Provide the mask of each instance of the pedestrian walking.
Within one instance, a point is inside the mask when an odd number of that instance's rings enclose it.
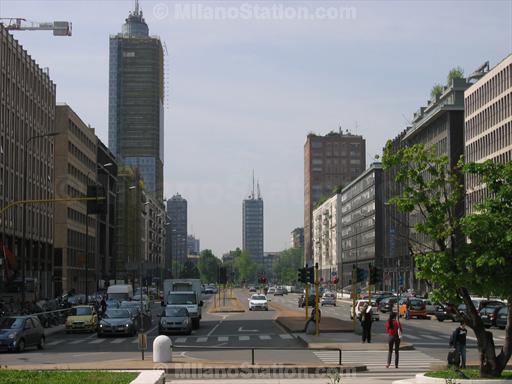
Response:
[[[361,316],[362,334],[362,342],[364,343],[366,342],[371,343],[371,337],[372,315],[372,307],[367,304],[365,304],[361,312]]]
[[[459,326],[455,329],[450,338],[450,346],[454,347],[457,353],[459,360],[455,359],[457,367],[462,369],[466,368],[466,342],[467,330],[464,321],[461,321]]]
[[[387,369],[390,366],[393,352],[393,347],[395,351],[395,368],[398,368],[399,362],[399,349],[402,332],[402,327],[399,321],[396,320],[396,314],[392,311],[389,318],[386,322],[385,327],[388,334],[388,357],[386,367]]]
[[[103,296],[100,303],[101,311],[102,315],[104,315],[106,311],[107,307],[107,304],[104,297]]]

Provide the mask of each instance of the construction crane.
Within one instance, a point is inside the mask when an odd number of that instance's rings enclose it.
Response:
[[[0,18],[0,23],[4,24],[4,29],[12,31],[26,31],[45,30],[49,30],[53,31],[54,36],[72,36],[72,23],[65,21],[43,22],[36,22],[27,20],[23,18]],[[7,20],[7,22],[3,22],[3,20]]]

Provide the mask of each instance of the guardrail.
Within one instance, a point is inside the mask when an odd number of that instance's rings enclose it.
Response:
[[[216,347],[192,346],[181,345],[177,346],[172,344],[172,349],[183,349],[192,350],[196,349],[204,351],[205,350],[251,350],[251,365],[255,365],[255,351],[260,350],[276,350],[280,351],[293,350],[298,350],[302,351],[307,350],[333,351],[338,351],[338,365],[342,365],[342,348],[314,348],[292,347]]]

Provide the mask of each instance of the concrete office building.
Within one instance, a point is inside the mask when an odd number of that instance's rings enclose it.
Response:
[[[50,199],[54,197],[54,137],[37,137],[54,131],[55,113],[55,85],[50,78],[47,71],[42,69],[12,35],[0,24],[0,206],[4,207],[23,198],[23,189],[26,182],[26,198],[31,199]],[[25,264],[25,283],[26,299],[30,300],[39,297],[50,297],[54,295],[52,280],[54,230],[54,217],[53,206],[49,204],[26,205],[26,223],[25,240],[23,244],[23,207],[19,205],[4,212],[0,217],[1,246],[0,247],[0,278],[2,293],[16,293],[20,291],[22,282],[22,260]],[[26,158],[27,174],[23,173]],[[23,256],[26,249],[26,257]]]
[[[341,194],[335,194],[313,211],[313,266],[318,262],[320,275],[325,281],[329,281],[332,273],[341,274],[342,265],[341,248],[341,235],[342,231],[341,220],[342,211]]]
[[[263,256],[263,274],[267,279],[270,282],[276,283],[280,282],[280,276],[275,275],[274,269],[276,265],[279,261],[281,256],[281,252],[265,252]]]
[[[466,162],[482,162],[488,160],[500,163],[512,162],[512,53],[489,71],[487,62],[487,72],[482,68],[474,74],[480,79],[464,92],[465,116],[465,133],[464,137],[465,153]],[[486,194],[486,189],[481,184],[477,177],[468,174],[466,178],[466,212],[474,212],[475,205],[482,201]]]
[[[259,191],[259,184],[257,197],[255,194],[254,189],[248,198],[243,200],[242,213],[242,238],[243,250],[248,252],[251,259],[256,263],[258,272],[263,273],[264,271],[263,261],[264,251],[264,207],[263,200]]]
[[[55,227],[55,236],[54,245],[55,249],[53,274],[56,294],[61,294],[73,290],[84,294],[87,285],[88,292],[95,292],[97,287],[96,242],[97,224],[95,215],[87,215],[87,203],[83,201],[73,201],[54,205]],[[55,139],[55,198],[76,197],[82,197],[87,195],[87,186],[97,184],[97,140],[94,129],[87,125],[68,105],[63,104],[56,107],[55,131],[60,133]]]
[[[312,239],[312,217],[313,211],[319,201],[326,198],[332,194],[334,189],[344,187],[361,174],[366,169],[366,161],[365,140],[360,136],[345,132],[331,132],[323,137],[312,133],[308,135],[304,148],[304,246],[306,263],[311,264],[313,248]]]
[[[368,270],[370,262],[382,271],[384,229],[383,222],[384,209],[382,167],[380,163],[373,163],[369,168],[341,191],[341,202],[342,206],[341,221],[341,240],[342,267],[340,274],[342,287],[348,286],[351,279],[353,265]],[[377,284],[376,289],[380,288],[382,284]]]
[[[169,218],[170,224],[168,227],[170,236],[168,240],[170,243],[171,254],[170,255],[172,263],[173,273],[175,277],[179,276],[179,270],[187,260],[187,230],[188,226],[187,213],[187,200],[183,198],[180,194],[176,194],[171,198],[167,200],[167,217]]]
[[[303,248],[304,246],[304,228],[300,227],[294,229],[291,233],[291,237],[290,244],[292,248]]]
[[[187,250],[189,255],[199,254],[200,250],[200,239],[198,239],[193,235],[188,235],[187,238]]]
[[[151,194],[144,194],[143,214],[144,228],[144,242],[143,271],[142,275],[148,285],[154,284],[161,287],[160,282],[163,277],[165,258],[165,234],[166,212],[163,203],[153,198]]]
[[[401,212],[396,205],[386,204],[390,199],[401,194],[404,188],[404,183],[396,183],[395,179],[399,168],[395,166],[383,171],[383,181],[384,207],[383,226],[384,232],[382,270],[383,268],[383,289],[387,291],[393,290],[397,293],[400,288],[406,289],[414,286],[414,261],[409,251],[409,215]],[[392,147],[395,152],[404,147],[405,144],[403,140],[407,130],[404,130],[392,140]]]
[[[149,36],[149,30],[136,1],[135,11],[131,12],[122,28],[122,32],[110,37],[109,100],[109,147],[124,165],[129,165],[137,168],[144,180],[145,190],[149,193],[154,195],[157,200],[162,201],[163,197],[164,122],[163,104],[164,100],[164,56],[161,42],[158,37]]]
[[[448,166],[451,168],[455,167],[460,158],[464,153],[464,93],[471,85],[465,78],[453,78],[443,89],[441,94],[432,96],[425,106],[420,108],[414,115],[412,125],[406,132],[403,138],[404,145],[423,144],[428,148],[434,146],[438,155],[446,155],[448,159]],[[409,215],[409,224],[411,228],[409,235],[412,250],[416,253],[436,246],[435,242],[426,235],[418,233],[413,229],[417,223],[421,222],[421,216],[418,212],[414,212]],[[424,281],[413,279],[414,286],[408,287],[414,289],[418,292],[424,292],[428,289]],[[455,210],[456,215],[464,215],[464,204],[460,204]],[[459,183],[464,184],[463,176]]]

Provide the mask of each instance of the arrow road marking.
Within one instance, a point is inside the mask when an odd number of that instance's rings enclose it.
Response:
[[[239,327],[238,331],[239,333],[246,332],[258,332],[258,330],[257,329],[251,330],[246,329],[244,330],[242,326],[240,327]]]

